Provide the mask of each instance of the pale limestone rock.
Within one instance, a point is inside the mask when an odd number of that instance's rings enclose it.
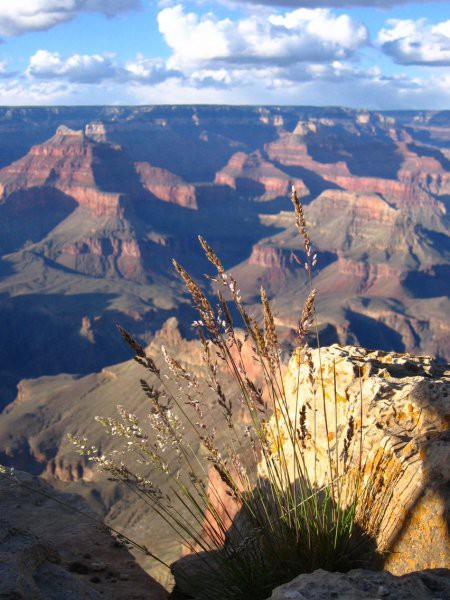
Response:
[[[448,534],[450,463],[450,372],[430,358],[368,350],[354,347],[336,345],[320,350],[328,426],[328,439],[332,457],[336,456],[336,421],[337,426],[339,474],[343,472],[343,447],[350,415],[354,416],[355,432],[350,448],[348,462],[357,468],[360,462],[361,422],[362,415],[362,462],[366,482],[369,477],[375,478],[375,490],[369,501],[379,549],[387,552],[384,567],[396,575],[428,568],[446,567],[450,565],[450,548]],[[305,442],[304,457],[311,479],[315,478],[319,485],[326,480],[329,469],[328,446],[320,381],[319,352],[315,349],[312,354],[315,400],[307,363],[298,350],[291,359],[285,381],[291,418],[305,403],[311,407],[306,409],[308,436]],[[282,443],[292,473],[294,468],[292,446],[281,432]],[[317,413],[317,436],[314,444],[314,405]],[[336,395],[334,391],[334,365],[336,376]],[[334,460],[331,468],[336,469]]]

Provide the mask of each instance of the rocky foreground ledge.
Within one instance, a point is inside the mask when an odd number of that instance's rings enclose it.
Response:
[[[22,472],[15,474],[19,481],[37,491],[30,490],[0,478],[0,600],[164,600],[168,593],[148,575],[144,572],[124,545],[86,518],[42,494],[48,494],[74,509],[89,513],[90,509],[82,498],[73,494],[64,494],[57,491],[40,478]]]
[[[377,572],[358,569],[345,573],[331,573],[321,570],[317,570],[310,574],[301,575],[288,584],[276,588],[269,600],[450,600],[450,569],[438,569],[426,570],[401,576],[395,576],[385,571]]]
[[[378,511],[376,540],[379,550],[386,553],[384,566],[390,572],[400,575],[417,570],[450,566],[449,520],[450,514],[450,366],[441,364],[429,357],[369,350],[351,346],[335,345],[325,348],[311,351],[315,381],[323,381],[329,424],[328,437],[323,416],[321,384],[319,385],[317,410],[318,420],[316,441],[306,440],[305,457],[310,473],[314,468],[314,457],[318,456],[317,477],[319,484],[326,480],[328,447],[335,453],[335,443],[338,436],[338,455],[342,458],[342,449],[350,414],[354,417],[356,435],[347,455],[358,461],[362,417],[362,463],[364,467],[364,477],[372,480],[371,510]],[[310,381],[308,365],[301,361],[298,353],[294,353],[290,362],[285,382],[290,407],[295,411],[297,390],[302,404],[314,405],[314,391]],[[311,428],[312,411],[307,411],[307,427]],[[292,452],[287,443],[284,449],[288,462]],[[320,373],[320,361],[322,365],[322,377]],[[339,472],[344,472],[341,464]]]
[[[364,455],[366,467],[382,473],[384,481],[393,483],[393,493],[383,500],[383,517],[377,540],[379,546],[385,553],[384,572],[357,570],[345,574],[320,571],[304,575],[274,590],[270,600],[450,600],[450,555],[449,532],[450,498],[450,369],[429,358],[335,345],[321,350],[325,395],[331,422],[335,422],[334,408],[339,432],[345,432],[349,414],[353,414],[358,428],[357,416],[362,414]],[[168,593],[141,569],[127,550],[106,533],[50,499],[0,479],[0,600],[164,600]],[[295,352],[289,365],[285,383],[288,394],[294,399],[299,385],[302,402],[313,404],[308,367],[301,362],[298,379],[299,355]],[[23,481],[54,495],[54,490],[40,478],[19,474]],[[319,427],[316,443],[319,456],[325,456],[326,435]],[[64,495],[63,500],[87,511],[86,504],[78,496]],[[306,440],[305,457],[312,461],[315,450],[312,440]],[[312,357],[316,377],[319,369],[319,353],[313,350]],[[336,369],[336,402],[334,395],[334,365]],[[180,570],[188,557],[177,562]],[[318,475],[325,468],[319,464]]]
[[[335,422],[340,440],[338,451],[342,461],[342,447],[350,415],[354,416],[356,434],[348,454],[358,460],[362,417],[362,461],[365,478],[374,477],[377,482],[369,499],[376,527],[375,541],[384,558],[383,571],[356,570],[346,574],[320,571],[300,576],[293,581],[274,590],[271,600],[384,600],[450,600],[450,542],[449,537],[450,495],[450,367],[427,357],[368,350],[358,347],[334,345],[318,351],[312,350],[313,381],[323,381],[329,424],[328,436],[324,425],[321,386],[312,386],[308,364],[301,357],[299,351],[293,354],[284,380],[290,410],[294,411],[304,404],[308,406],[306,427],[312,431],[314,390],[320,401],[317,405],[317,436],[305,439],[304,457],[310,473],[314,471],[314,460],[317,455],[317,482],[326,481],[328,444],[335,454]],[[176,562],[172,567],[179,588],[183,590],[184,581],[181,576],[196,567],[190,556]],[[292,464],[292,449],[289,445],[289,434],[279,438],[284,440],[284,457]],[[264,464],[260,473],[264,476]]]

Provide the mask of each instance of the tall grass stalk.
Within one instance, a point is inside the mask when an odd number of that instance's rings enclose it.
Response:
[[[195,598],[225,600],[265,599],[274,587],[298,575],[315,569],[342,570],[363,565],[371,535],[376,532],[373,518],[367,518],[363,503],[372,490],[368,484],[362,485],[362,411],[357,432],[354,415],[350,415],[345,436],[341,439],[337,419],[336,364],[334,368],[334,433],[328,410],[322,363],[319,349],[319,375],[315,374],[311,350],[307,341],[313,329],[320,349],[312,274],[316,261],[308,234],[302,206],[294,189],[292,195],[296,226],[303,241],[305,257],[296,259],[306,271],[310,290],[298,318],[296,355],[298,366],[297,389],[293,404],[285,388],[281,351],[271,306],[265,288],[261,288],[262,324],[258,323],[243,304],[237,281],[226,272],[218,256],[203,238],[199,238],[203,251],[216,271],[211,278],[217,297],[213,303],[184,268],[174,260],[174,266],[186,286],[198,315],[194,325],[197,331],[206,375],[206,382],[162,348],[162,355],[168,375],[125,330],[119,330],[134,353],[134,358],[148,374],[139,382],[150,406],[148,418],[143,424],[135,415],[118,406],[118,417],[97,417],[108,433],[123,441],[120,452],[106,455],[78,438],[75,443],[112,478],[121,481],[156,512],[196,560],[193,581],[186,581],[186,587],[195,588]],[[321,419],[326,431],[326,477],[318,480],[318,423]],[[313,406],[300,395],[300,365],[306,365],[313,390]],[[151,474],[156,472],[162,473],[168,481],[164,488],[154,485]],[[211,418],[211,394],[221,415],[221,422]],[[360,438],[359,456],[348,455],[357,434]],[[252,377],[249,372],[249,356],[259,374]],[[313,447],[312,469],[306,448]],[[204,457],[199,457],[198,444],[202,447]],[[125,456],[134,457],[131,467]],[[317,398],[322,395],[321,412]],[[203,575],[198,586],[199,568]],[[183,574],[189,580],[188,568]]]

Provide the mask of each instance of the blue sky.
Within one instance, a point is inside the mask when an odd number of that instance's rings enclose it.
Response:
[[[200,0],[192,1],[168,0],[0,0],[0,105],[12,105],[201,103],[339,105],[380,109],[417,108],[444,109],[450,107],[450,4],[449,0],[412,2],[405,0]]]

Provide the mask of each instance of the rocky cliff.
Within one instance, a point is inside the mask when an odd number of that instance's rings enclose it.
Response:
[[[164,169],[153,167],[148,163],[136,163],[136,169],[144,188],[161,200],[179,205],[186,208],[197,209],[196,192],[194,186],[186,183],[179,177]]]
[[[314,386],[310,380],[310,366],[302,361],[300,351],[296,352],[291,360],[285,382],[290,409],[290,418],[294,420],[296,397],[306,408],[306,428],[309,433],[305,441],[304,460],[309,473],[321,485],[330,475],[330,466],[326,457],[330,451],[333,472],[344,472],[345,464],[362,465],[364,485],[371,485],[370,504],[370,517],[379,550],[386,551],[385,568],[396,575],[421,569],[447,567],[450,561],[447,519],[450,503],[448,488],[450,480],[450,446],[448,437],[450,409],[450,373],[447,367],[438,365],[431,358],[389,353],[335,345],[320,351],[320,367],[318,350],[312,351]],[[344,451],[350,414],[354,424],[354,436],[349,447]],[[294,470],[292,448],[288,442],[282,442],[285,458]],[[316,400],[320,403],[317,407],[317,433],[313,435],[313,412]]]
[[[86,137],[82,131],[74,131],[62,125],[48,142],[33,147],[25,157],[0,171],[1,192],[4,200],[15,191],[27,189],[36,189],[38,196],[41,188],[55,188],[72,198],[81,206],[89,209],[99,216],[120,216],[123,201],[121,194],[103,191],[98,188],[95,176],[95,145]]]
[[[126,353],[114,331],[118,321],[146,344],[169,316],[177,316],[186,326],[193,318],[186,292],[172,270],[171,257],[178,259],[199,281],[208,269],[195,237],[203,234],[238,280],[245,300],[253,307],[262,283],[274,299],[281,333],[290,349],[307,284],[306,272],[291,255],[304,262],[302,241],[295,229],[288,192],[293,182],[304,197],[306,217],[318,263],[313,285],[318,288],[320,325],[328,343],[335,341],[449,357],[450,351],[448,316],[450,309],[448,189],[450,127],[447,113],[379,113],[338,108],[157,106],[151,107],[87,107],[0,109],[0,325],[3,336],[0,351],[0,408],[15,399],[17,382],[62,372],[86,375],[125,358]],[[206,281],[203,289],[209,294],[212,288]]]
[[[345,503],[347,490],[343,474],[348,473],[350,490],[357,472],[361,473],[359,513],[380,554],[384,571],[353,570],[346,574],[321,571],[303,575],[276,589],[271,596],[272,600],[293,598],[319,600],[330,597],[352,600],[385,597],[399,598],[418,597],[429,600],[450,597],[448,512],[450,508],[450,445],[449,441],[450,393],[450,365],[440,365],[430,358],[368,350],[356,347],[334,345],[312,351],[312,362],[310,366],[299,348],[294,352],[284,379],[288,418],[281,408],[267,423],[269,444],[285,462],[292,482],[303,472],[305,480],[312,482],[319,488],[336,477],[342,481],[337,502]],[[204,587],[207,575],[208,554],[198,558],[194,554],[181,559],[172,566],[179,589],[187,591]],[[231,518],[239,519],[238,507],[229,497],[226,486],[215,473],[210,478],[212,503],[220,515],[224,511],[231,528]],[[294,458],[290,432],[294,423],[300,424],[299,411],[305,412]],[[259,471],[261,477],[266,477],[266,464],[261,460]],[[198,577],[186,582],[181,576],[198,572]]]
[[[294,184],[300,197],[308,194],[308,190],[301,178],[293,178],[276,167],[270,162],[263,159],[260,150],[250,154],[239,152],[233,155],[225,167],[216,174],[215,182],[220,185],[227,185],[244,195],[258,197],[262,200],[268,200],[288,196]]]

